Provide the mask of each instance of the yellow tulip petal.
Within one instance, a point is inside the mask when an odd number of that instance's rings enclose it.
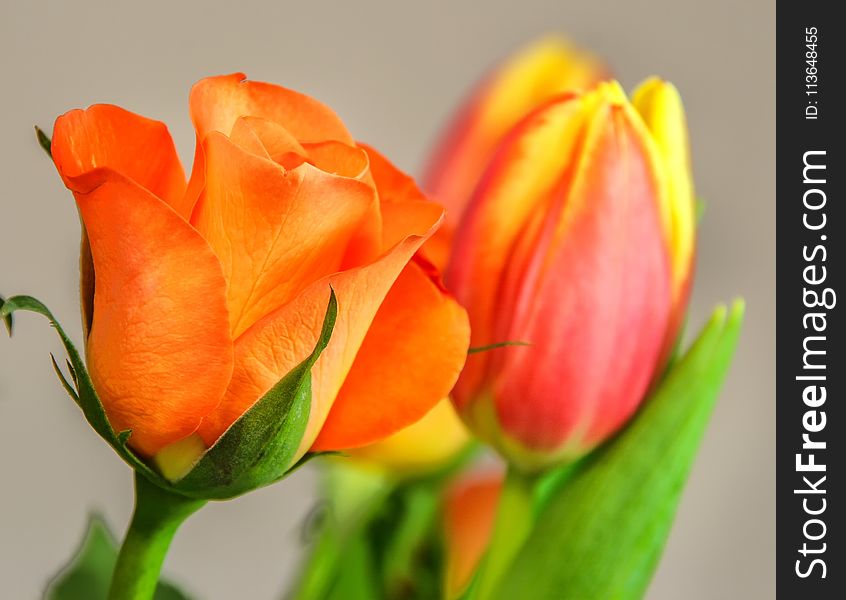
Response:
[[[671,251],[674,299],[681,295],[690,275],[695,245],[695,200],[692,175],[687,124],[682,101],[677,89],[672,84],[657,78],[651,78],[640,85],[634,93],[632,103],[641,116],[655,142],[663,169],[667,191],[664,212],[664,224]]]

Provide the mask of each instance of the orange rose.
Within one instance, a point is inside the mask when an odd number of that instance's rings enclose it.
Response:
[[[56,121],[51,151],[59,172],[76,199],[84,226],[82,300],[89,372],[114,430],[132,430],[129,446],[148,458],[175,444],[202,452],[266,392],[313,351],[332,287],[338,298],[338,316],[330,342],[312,369],[312,400],[308,423],[295,459],[310,449],[327,450],[354,447],[374,442],[418,420],[449,392],[465,360],[469,336],[466,313],[440,286],[438,273],[414,254],[440,224],[444,210],[422,197],[414,183],[371,148],[357,143],[331,109],[305,95],[235,75],[202,79],[190,92],[190,111],[198,139],[193,171],[188,183],[165,125],[106,104],[68,112]]]

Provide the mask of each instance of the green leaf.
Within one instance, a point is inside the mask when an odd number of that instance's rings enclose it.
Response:
[[[89,424],[129,465],[160,487],[168,487],[169,483],[131,451],[126,444],[129,437],[129,432],[115,432],[108,421],[102,404],[94,388],[84,362],[79,353],[61,326],[46,306],[35,298],[28,296],[15,296],[5,301],[0,308],[0,315],[4,320],[11,317],[18,310],[34,312],[46,317],[57,331],[68,355],[70,372],[75,384],[75,389],[68,383],[53,357],[53,366],[63,386],[82,411]]]
[[[44,150],[51,159],[52,157],[51,144],[51,139],[37,126],[35,126],[35,130],[37,139],[39,143]]]
[[[173,485],[174,490],[188,496],[219,499],[231,498],[249,490],[272,483],[284,476],[290,467],[307,425],[311,401],[311,368],[331,338],[337,315],[337,299],[332,289],[321,333],[312,354],[284,377],[234,423],[204,455],[186,476]]]
[[[485,352],[504,347],[517,346],[530,346],[531,342],[519,341],[505,341],[476,347],[472,347],[467,350],[468,355]]]
[[[106,600],[111,579],[118,552],[116,541],[102,519],[96,515],[92,515],[89,520],[85,537],[69,562],[49,583],[44,596],[45,600]],[[171,583],[161,581],[156,590],[154,600],[189,600],[188,596]]]
[[[562,488],[554,492],[541,512],[531,535],[503,580],[496,597],[503,600],[530,596],[534,600],[558,600],[562,598],[593,600],[639,599],[644,594],[668,536],[681,494],[714,403],[732,357],[742,321],[743,305],[737,301],[728,315],[724,307],[718,308],[698,339],[667,376],[633,421],[617,437],[588,457]]]

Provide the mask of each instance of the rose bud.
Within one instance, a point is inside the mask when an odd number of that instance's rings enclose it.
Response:
[[[503,473],[492,471],[466,475],[453,484],[447,492],[444,509],[444,541],[446,549],[445,566],[445,598],[450,599],[459,598],[465,592],[489,545],[493,532],[503,479]]]
[[[571,90],[588,89],[607,76],[608,71],[598,58],[563,39],[550,37],[535,42],[514,55],[487,76],[477,87],[449,124],[432,154],[424,181],[424,187],[435,200],[446,207],[445,223],[426,245],[425,252],[439,266],[445,265],[454,232],[475,187],[499,142],[513,126],[530,112],[551,98]]]
[[[310,405],[302,439],[293,440],[292,464],[308,450],[344,449],[373,443],[419,420],[449,392],[465,360],[469,335],[466,313],[444,290],[432,266],[413,256],[439,225],[444,209],[422,197],[413,182],[371,148],[357,143],[332,110],[305,95],[235,75],[202,79],[190,92],[190,111],[198,142],[193,171],[188,183],[165,125],[107,104],[68,112],[56,121],[51,151],[59,174],[75,196],[84,227],[82,300],[88,370],[109,422],[116,432],[131,431],[127,445],[143,459],[153,459],[168,478],[178,478],[268,391],[313,353],[332,288],[337,298],[337,319],[327,346],[311,369]]]
[[[678,332],[687,301],[694,247],[694,205],[683,110],[676,90],[665,82],[650,79],[636,93],[634,107],[616,83],[603,83],[589,93],[567,95],[549,102],[522,121],[505,138],[479,184],[458,231],[447,277],[448,285],[470,312],[473,348],[506,342],[526,342],[526,346],[507,346],[471,355],[453,394],[456,406],[471,428],[522,470],[538,470],[550,464],[575,460],[617,431],[635,411],[658,373]]]

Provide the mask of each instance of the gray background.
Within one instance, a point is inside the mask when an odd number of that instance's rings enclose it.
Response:
[[[29,293],[45,301],[78,340],[80,333],[76,291],[78,226],[72,199],[34,141],[32,124],[50,127],[58,113],[97,102],[112,102],[168,123],[187,165],[194,147],[185,101],[190,84],[201,76],[243,70],[253,79],[272,81],[307,92],[335,107],[357,137],[374,144],[408,171],[420,172],[425,153],[447,115],[486,67],[536,35],[552,31],[566,32],[608,58],[627,89],[654,73],[676,82],[688,107],[699,195],[706,199],[691,320],[698,327],[713,304],[741,293],[748,301],[748,319],[736,361],[710,427],[649,599],[755,599],[774,598],[774,180],[774,5],[764,0],[613,2],[608,0],[459,2],[181,2],[57,2],[0,0],[0,182],[0,293]],[[131,510],[131,473],[88,427],[51,372],[48,350],[62,356],[53,331],[40,319],[22,315],[15,340],[0,339],[0,598],[36,599],[46,578],[71,555],[91,509],[103,512],[115,530],[122,532]],[[176,539],[165,569],[203,599],[272,598],[296,568],[299,522],[312,503],[316,477],[308,469],[287,482],[228,503],[212,505],[188,521]]]

